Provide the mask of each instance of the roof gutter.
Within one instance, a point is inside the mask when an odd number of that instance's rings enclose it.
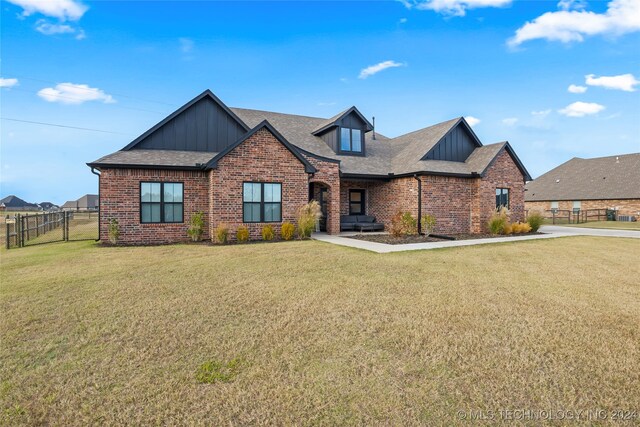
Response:
[[[100,186],[100,182],[101,174],[97,172],[96,171],[94,167],[92,165],[91,169],[91,173],[97,176],[98,176],[98,238],[94,240],[97,241],[95,242],[100,241],[101,235],[101,217],[100,213],[101,209]]]

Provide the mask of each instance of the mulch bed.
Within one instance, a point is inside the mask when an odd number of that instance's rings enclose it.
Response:
[[[361,234],[348,237],[350,238],[367,241],[394,245],[401,244],[421,243],[432,242],[439,242],[451,240],[468,240],[505,237],[514,237],[545,234],[538,232],[531,232],[529,233],[507,235],[496,235],[488,233],[477,233],[479,234],[464,233],[447,235],[448,239],[431,236],[427,237],[423,236],[415,235],[396,237],[389,234],[379,234],[373,235]]]

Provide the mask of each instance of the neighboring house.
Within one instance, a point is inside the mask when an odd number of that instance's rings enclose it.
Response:
[[[67,201],[59,208],[64,211],[97,211],[99,208],[99,195],[87,194],[74,201]]]
[[[0,200],[0,210],[7,211],[21,212],[32,211],[39,211],[40,207],[36,204],[27,202],[18,197],[14,195],[10,195]]]
[[[59,210],[61,208],[58,206],[51,202],[42,202],[40,203],[39,204],[40,209],[47,212],[54,212]]]
[[[526,184],[525,203],[527,210],[564,210],[615,209],[619,215],[640,216],[640,153],[630,154],[589,159],[573,158]]]
[[[508,142],[483,146],[463,117],[454,119],[394,138],[388,138],[374,131],[372,125],[354,106],[328,119],[227,107],[208,89],[122,149],[87,164],[100,171],[101,238],[107,240],[107,224],[112,218],[119,221],[121,241],[133,244],[185,241],[191,214],[197,211],[205,212],[207,220],[206,238],[218,224],[228,224],[233,237],[238,226],[248,226],[252,238],[259,238],[261,227],[270,222],[278,233],[283,221],[295,222],[298,209],[312,198],[320,202],[324,216],[322,227],[331,234],[339,233],[341,215],[373,215],[388,228],[394,215],[400,211],[409,211],[414,215],[429,213],[437,218],[436,231],[442,233],[480,232],[499,203],[509,205],[515,219],[524,219],[524,183],[531,178]]]

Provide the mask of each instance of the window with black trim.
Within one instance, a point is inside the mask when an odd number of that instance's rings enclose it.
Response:
[[[346,128],[341,128],[340,141],[340,150],[343,152],[349,152],[362,153],[362,133],[360,129],[356,129]]]
[[[349,190],[349,215],[365,215],[365,190]]]
[[[507,188],[496,188],[496,208],[499,209],[503,207],[509,208],[509,189]]]
[[[140,182],[140,219],[141,223],[183,223],[183,196],[184,188],[183,183],[169,182]]]
[[[280,222],[282,219],[282,203],[281,199],[282,187],[281,183],[244,182],[243,185],[243,222],[247,223],[262,222]]]

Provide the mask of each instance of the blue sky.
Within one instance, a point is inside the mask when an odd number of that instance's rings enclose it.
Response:
[[[354,104],[368,117],[375,116],[377,131],[392,137],[458,116],[468,117],[483,144],[509,140],[534,178],[572,157],[593,157],[640,151],[640,0],[587,1],[449,0],[369,2],[151,2],[51,0],[8,0],[1,3],[0,135],[1,141],[0,196],[15,194],[33,203],[48,200],[58,203],[97,191],[97,179],[84,164],[119,149],[208,87],[229,106],[329,117]],[[14,119],[108,131],[98,132],[6,120]]]

